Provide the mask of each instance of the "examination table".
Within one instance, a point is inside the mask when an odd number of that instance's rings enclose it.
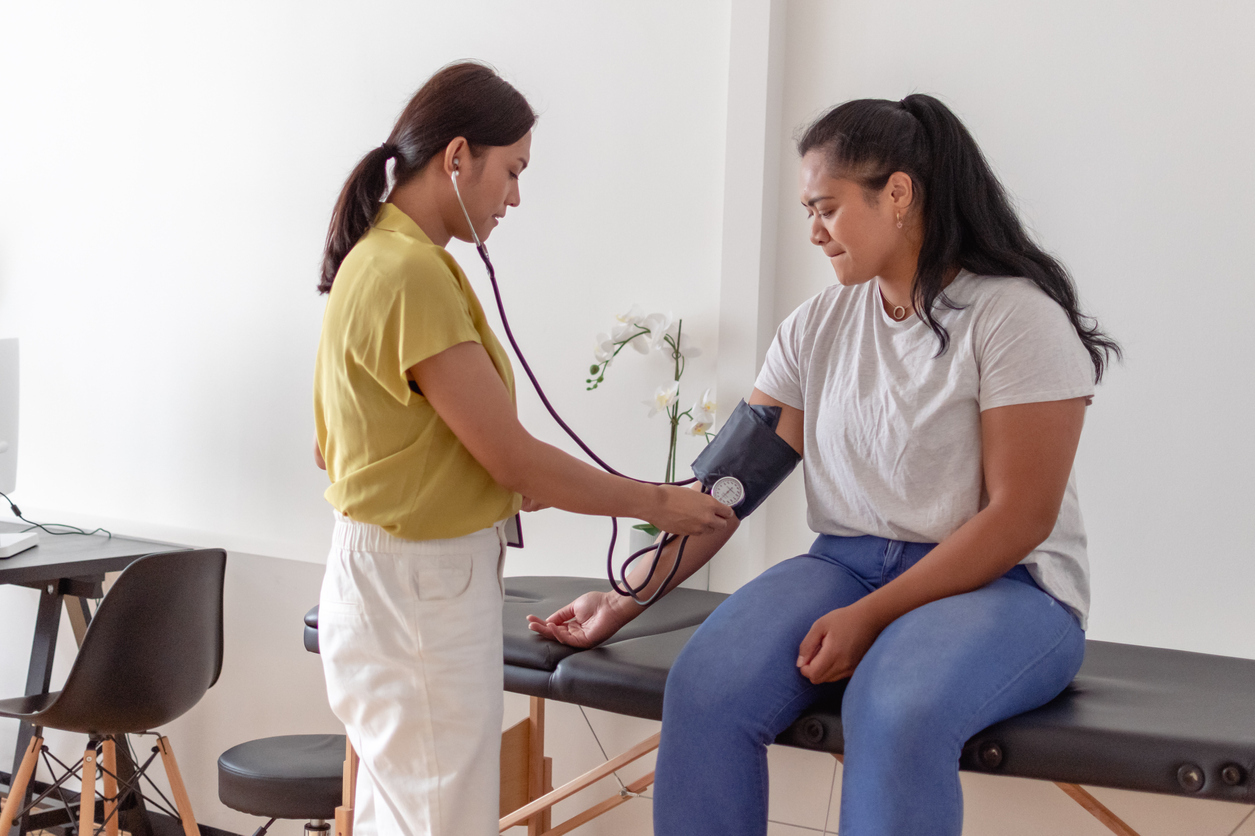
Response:
[[[1114,833],[1135,836],[1135,832],[1082,788],[1083,784],[1255,804],[1255,661],[1089,640],[1083,666],[1072,684],[1049,704],[986,728],[966,742],[959,764],[965,770],[1053,781]],[[554,791],[550,786],[551,762],[544,755],[544,700],[552,699],[646,719],[661,720],[664,685],[670,666],[697,627],[727,595],[683,588],[675,589],[604,644],[594,649],[579,650],[544,640],[527,629],[526,615],[548,616],[587,590],[609,590],[609,582],[583,578],[516,577],[505,580],[504,633],[505,689],[532,697],[530,717],[503,733],[501,829],[526,823],[530,834],[558,836],[629,800],[652,784],[653,773],[555,827],[549,822],[551,806],[657,748],[658,734]],[[843,748],[839,700],[814,705],[776,739],[779,744],[831,753],[839,759]],[[317,653],[317,608],[306,616],[305,647]]]

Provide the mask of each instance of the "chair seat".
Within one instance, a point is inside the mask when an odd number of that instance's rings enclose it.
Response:
[[[247,814],[284,819],[334,819],[336,807],[341,803],[343,767],[345,756],[345,735],[294,735],[263,738],[242,743],[224,752],[218,760],[219,798],[224,805]]]
[[[35,719],[55,703],[61,691],[0,700],[0,717],[29,720]]]

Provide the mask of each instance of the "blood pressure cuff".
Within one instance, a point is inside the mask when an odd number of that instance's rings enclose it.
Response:
[[[738,520],[745,518],[765,500],[793,470],[800,460],[800,455],[775,431],[781,415],[779,406],[751,405],[742,400],[715,437],[692,464],[693,473],[708,491],[720,478],[731,476],[739,480],[744,489],[744,499],[733,507]]]

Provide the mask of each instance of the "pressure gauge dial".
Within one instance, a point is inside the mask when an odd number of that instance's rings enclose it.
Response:
[[[745,498],[745,491],[741,482],[733,476],[726,476],[717,480],[711,488],[711,496],[724,505],[735,507]]]

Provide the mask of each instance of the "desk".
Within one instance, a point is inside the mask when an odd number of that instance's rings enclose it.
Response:
[[[9,558],[0,559],[0,583],[40,589],[40,599],[29,663],[25,695],[44,693],[49,689],[63,602],[77,641],[81,643],[91,616],[86,600],[101,598],[105,573],[120,571],[143,555],[183,548],[172,544],[120,537],[68,535],[54,536],[41,532],[39,545]],[[152,833],[141,803],[123,812],[122,829],[139,836]],[[17,768],[32,736],[32,727],[23,721],[19,731],[12,775]],[[120,773],[135,768],[120,746],[118,769]],[[29,825],[25,818],[14,825],[12,833],[0,836],[21,836]],[[0,532],[22,531],[26,525],[0,523]]]

